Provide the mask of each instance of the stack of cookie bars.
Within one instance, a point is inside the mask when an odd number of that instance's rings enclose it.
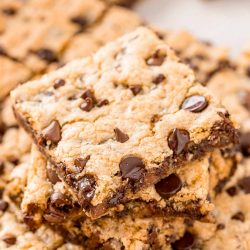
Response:
[[[0,249],[58,249],[62,250],[99,249],[129,250],[162,249],[250,249],[250,209],[248,204],[250,189],[250,124],[250,53],[247,49],[234,63],[229,59],[228,50],[197,39],[185,32],[163,31],[146,23],[131,10],[112,5],[120,1],[75,0],[35,0],[1,0],[0,5],[0,162],[0,186],[1,190],[0,211]]]

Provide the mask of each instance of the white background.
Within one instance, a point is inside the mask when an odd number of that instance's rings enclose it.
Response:
[[[217,44],[230,48],[232,51],[232,55],[236,56],[248,44],[250,44],[250,0],[142,0],[139,4],[135,6],[136,11],[146,20],[162,28],[180,30],[186,30],[191,32],[201,39],[209,40]]]

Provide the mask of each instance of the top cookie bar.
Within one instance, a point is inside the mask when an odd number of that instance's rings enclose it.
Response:
[[[237,133],[227,112],[210,94],[208,90],[196,82],[192,70],[180,62],[172,50],[152,32],[145,28],[140,28],[135,31],[108,45],[99,50],[94,56],[75,61],[56,71],[46,75],[40,80],[30,82],[19,87],[12,94],[15,112],[19,121],[33,137],[37,145],[54,166],[60,178],[66,183],[90,217],[96,218],[106,213],[111,207],[118,204],[126,194],[127,190],[137,191],[143,187],[150,186],[171,173],[184,163],[200,157],[214,148],[226,146],[237,141]]]

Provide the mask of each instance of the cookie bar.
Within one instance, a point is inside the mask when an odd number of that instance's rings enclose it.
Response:
[[[4,53],[6,52],[1,51],[1,46],[0,49],[0,66],[1,64],[0,71],[0,76],[1,74],[0,83],[0,102],[10,91],[20,83],[24,82],[30,79],[31,73],[31,72],[27,67],[20,63],[13,60],[14,59],[8,58]],[[15,72],[14,74],[12,73]]]
[[[96,0],[89,1],[87,0],[82,1],[78,0],[71,1],[70,7],[68,5],[68,1],[29,1],[19,10],[17,15],[8,22],[6,29],[0,37],[0,46],[8,55],[17,60],[21,61],[36,73],[45,70],[48,64],[58,63],[58,58],[61,52],[76,32],[81,32],[100,18],[106,8],[105,4],[100,1]],[[15,29],[18,24],[19,29]]]
[[[68,62],[74,59],[84,58],[82,57],[88,56],[97,51],[100,47],[108,42],[116,39],[122,35],[132,31],[136,28],[142,24],[142,20],[133,12],[127,9],[120,7],[110,7],[105,13],[100,21],[91,27],[84,33],[80,33],[76,35],[72,38],[70,42],[63,52],[61,61],[64,63]]]
[[[244,75],[238,73],[238,72],[231,70],[227,70],[216,74],[213,78],[209,81],[208,86],[219,98],[221,98],[223,104],[236,119],[240,125],[240,149],[243,155],[247,157],[250,155],[250,110],[249,101],[250,93],[250,89],[249,85],[250,83],[249,78]],[[226,84],[229,82],[231,84]]]
[[[159,216],[168,217],[180,215],[195,218],[203,218],[214,207],[207,199],[213,200],[222,186],[234,171],[235,163],[233,157],[227,158],[217,151],[207,158],[192,163],[192,166],[186,166],[178,170],[172,175],[166,179],[172,185],[179,178],[182,187],[174,186],[171,189],[173,193],[163,196],[162,181],[154,186],[141,191],[131,197],[127,197],[130,202],[119,206],[118,212],[124,211],[128,211],[138,218],[145,217]],[[50,224],[59,224],[63,223],[64,225],[73,224],[87,217],[81,210],[77,201],[73,199],[66,186],[60,180],[47,161],[37,149],[33,147],[31,158],[31,163],[28,169],[28,177],[23,199],[22,204],[22,211],[24,215],[24,219],[31,228],[37,227],[44,221]]]
[[[198,222],[195,222],[193,226],[190,230],[196,236],[200,249],[221,249],[221,245],[225,249],[233,250],[240,249],[249,249],[250,245],[249,244],[250,235],[249,231],[250,227],[249,218],[249,208],[248,204],[249,198],[249,192],[250,180],[249,176],[250,172],[250,163],[249,159],[244,159],[238,166],[234,175],[221,194],[215,199],[215,208],[216,224],[210,224]]]
[[[33,137],[40,149],[49,159],[62,180],[71,188],[86,212],[95,219],[100,216],[123,199],[127,190],[137,190],[155,183],[186,162],[201,157],[204,153],[214,148],[226,146],[237,141],[237,134],[226,110],[221,107],[205,88],[195,82],[193,73],[188,67],[180,63],[172,50],[152,32],[143,27],[106,46],[92,57],[73,62],[59,70],[45,76],[40,80],[28,83],[17,88],[12,94],[15,112],[19,121]]]
[[[219,71],[226,68],[233,68],[233,64],[229,61],[229,50],[223,47],[215,46],[209,42],[198,39],[189,33],[181,31],[182,32],[170,31],[165,32],[163,31],[158,31],[160,37],[166,41],[168,45],[174,49],[183,62],[189,65],[194,71],[198,81],[204,85],[208,82],[211,77]]]

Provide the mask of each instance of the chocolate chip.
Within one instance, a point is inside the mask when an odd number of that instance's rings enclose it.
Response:
[[[245,177],[239,180],[238,182],[238,186],[247,194],[249,194],[250,192],[250,176],[246,177]]]
[[[240,102],[249,112],[250,110],[250,91],[245,90],[244,92],[243,90],[239,92],[238,95]]]
[[[145,170],[145,166],[141,158],[134,156],[129,156],[124,158],[123,158],[120,163],[119,166],[121,173],[122,177],[125,178],[129,178],[130,180],[137,181],[144,177]]]
[[[134,96],[135,96],[141,92],[142,91],[142,87],[139,85],[132,85],[134,86],[130,86],[130,90],[131,90]]]
[[[93,91],[89,89],[88,89],[81,94],[81,98],[85,100],[88,98],[90,98],[94,101],[92,102],[96,102],[96,99]]]
[[[0,175],[3,175],[4,173],[5,166],[3,161],[0,160]]]
[[[2,199],[3,195],[4,189],[1,188],[0,191],[0,199]]]
[[[85,99],[85,103],[81,104],[80,107],[83,111],[89,112],[90,111],[94,108],[94,104],[93,99],[92,99],[88,97]]]
[[[195,238],[194,237],[191,233],[187,232],[186,232],[183,237],[173,243],[172,244],[173,249],[176,250],[185,250],[190,249],[194,246],[195,242]]]
[[[160,116],[156,114],[152,116],[150,120],[151,123],[155,123],[159,121],[160,120]]]
[[[109,104],[109,101],[106,99],[99,101],[96,106],[99,107],[105,106]]]
[[[221,223],[220,222],[217,226],[217,230],[221,230],[225,229],[225,224]]]
[[[35,52],[36,55],[41,59],[49,63],[57,62],[58,60],[57,56],[55,54],[52,50],[44,48],[40,48],[42,49],[39,49],[36,51]]]
[[[51,223],[61,223],[65,220],[65,216],[63,214],[54,212],[50,212],[43,215],[43,216],[45,220]]]
[[[81,157],[75,159],[74,161],[74,165],[78,167],[81,173],[82,169],[83,170],[90,158],[90,155],[86,156],[85,158],[81,158]]]
[[[64,79],[56,79],[54,82],[53,88],[54,87],[56,89],[57,89],[65,85],[65,83],[66,83]]]
[[[69,199],[68,199],[66,195],[65,195],[60,192],[54,192],[50,197],[51,204],[56,207],[60,207],[64,206],[71,205],[71,203]]]
[[[60,180],[55,170],[54,170],[50,168],[51,169],[47,169],[47,174],[48,178],[52,184],[57,184],[55,183],[60,182]]]
[[[35,221],[34,220],[33,216],[27,215],[25,215],[23,219],[24,223],[32,230],[36,228],[37,226]]]
[[[89,22],[87,18],[83,16],[78,16],[74,17],[70,19],[72,23],[73,23],[79,26],[79,29],[77,33],[83,32],[86,27],[87,26]]]
[[[245,132],[247,133],[242,133],[240,134],[240,138],[239,140],[241,152],[242,152],[244,156],[250,156],[250,132]]]
[[[155,188],[157,192],[162,198],[167,199],[174,195],[179,191],[180,191],[182,187],[182,183],[179,177],[175,174],[172,174],[167,177],[163,179],[159,182],[155,184]]]
[[[8,55],[5,50],[4,48],[0,47],[0,56],[8,56]]]
[[[108,202],[109,205],[114,206],[120,203],[124,196],[124,193],[121,193],[119,192],[115,194]]]
[[[243,213],[242,212],[238,212],[232,216],[231,219],[236,220],[240,220],[238,221],[244,222],[245,221],[245,217]]]
[[[207,102],[205,97],[203,96],[197,95],[193,95],[195,96],[191,96],[186,99],[185,100],[182,104],[181,108],[185,110],[187,110],[194,113],[200,112],[204,110],[208,105],[208,102]]]
[[[55,120],[51,122],[49,126],[44,129],[44,137],[47,141],[51,141],[53,143],[58,143],[61,139],[61,127],[58,121],[56,120]]]
[[[2,240],[8,244],[10,245],[14,245],[16,242],[16,237],[14,235],[10,234],[5,234],[7,235],[3,236]]]
[[[171,150],[172,149],[174,153],[175,154],[180,154],[185,148],[189,141],[190,140],[188,131],[180,129],[174,129],[170,134],[168,138],[168,144]]]
[[[167,78],[162,74],[161,74],[157,75],[157,76],[153,78],[152,82],[157,85],[158,84],[159,84],[165,80]]]
[[[17,13],[16,9],[9,7],[10,8],[6,8],[2,10],[2,13],[8,16],[12,16],[16,14]]]
[[[0,211],[4,211],[2,212],[6,211],[9,205],[6,201],[2,200],[0,200]]]
[[[79,188],[78,196],[80,200],[80,204],[85,207],[85,206],[89,205],[89,202],[93,199],[95,192],[96,186],[96,182],[94,176],[87,174],[79,181],[78,190]]]
[[[165,56],[160,54],[159,51],[156,51],[151,57],[146,60],[146,63],[150,66],[161,66],[163,63],[165,59]]]
[[[237,195],[238,192],[237,187],[233,186],[231,187],[226,189],[226,191],[228,194],[229,195],[232,197],[236,195]]]
[[[117,141],[123,143],[129,140],[129,136],[121,131],[119,128],[115,128],[114,130],[116,139]]]

